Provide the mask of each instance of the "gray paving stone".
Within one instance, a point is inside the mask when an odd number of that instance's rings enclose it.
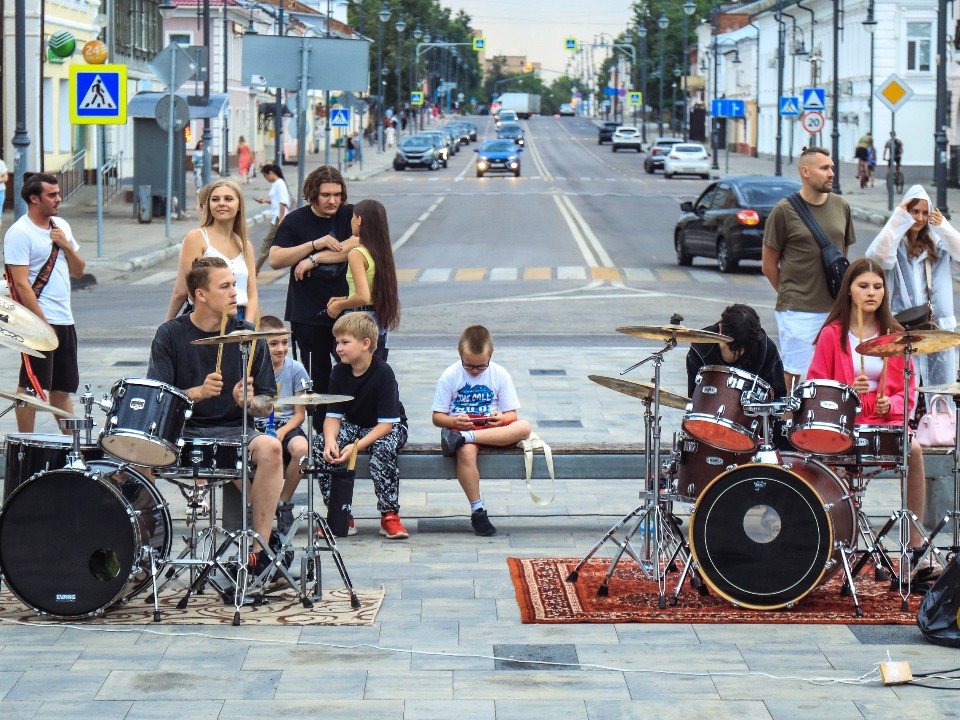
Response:
[[[883,688],[874,683],[869,685],[833,684],[814,684],[800,680],[792,679],[792,672],[786,671],[771,673],[781,677],[790,675],[791,679],[774,679],[755,675],[733,676],[713,675],[713,681],[721,698],[725,700],[780,700],[793,702],[814,701],[866,700],[878,697],[896,697],[890,688]],[[855,674],[841,675],[848,678]],[[835,673],[830,673],[828,677],[834,677]]]
[[[532,717],[544,717],[553,720],[586,720],[588,716],[585,702],[581,700],[567,700],[561,701],[543,700],[539,701],[509,700],[497,700],[495,703],[497,720],[528,720]]]
[[[134,702],[125,720],[171,720],[171,718],[205,718],[230,717],[222,714],[223,701],[198,699],[189,701],[154,700]]]
[[[242,667],[250,645],[245,642],[236,642],[195,638],[189,638],[168,647],[156,670],[163,672],[174,672],[185,669],[200,673],[217,672],[225,673],[239,671]]]
[[[102,701],[95,700],[82,702],[56,702],[44,701],[33,717],[37,719],[43,718],[49,720],[63,720],[67,717],[71,720],[104,720],[121,719],[127,717],[133,703],[126,701]]]
[[[328,668],[321,673],[298,668],[284,670],[276,690],[275,698],[280,701],[294,699],[313,698],[317,700],[346,699],[359,700],[364,698],[365,688],[368,684],[368,673],[360,669],[353,670]]]
[[[117,668],[144,670],[154,670],[158,668],[167,648],[163,646],[145,646],[138,650],[132,649],[126,645],[95,645],[84,650],[73,666],[73,670],[105,670],[110,671]]]
[[[803,647],[781,648],[775,653],[771,653],[769,649],[753,644],[738,644],[739,651],[747,665],[750,671],[775,671],[780,673],[785,670],[802,674],[822,672],[831,668],[829,661],[817,647]]]
[[[242,698],[264,699],[273,697],[280,679],[280,671],[193,672],[187,667],[179,671],[160,671],[148,672],[119,670],[112,672],[97,695],[97,699],[110,700],[173,700],[177,701],[202,700],[221,700]]]
[[[24,701],[31,701],[37,698],[54,699],[49,697],[49,691],[55,687],[56,699],[76,701],[94,700],[108,676],[107,671],[30,670],[26,670],[5,696],[5,700]]]
[[[672,664],[669,654],[665,654],[659,658],[661,670],[673,671],[677,674],[662,674],[662,672],[630,672],[624,673],[626,683],[631,698],[645,702],[662,703],[674,698],[678,700],[688,700],[695,698],[706,700],[721,700],[711,677],[704,670],[697,674],[683,674],[689,672],[679,664]]]
[[[649,720],[653,718],[660,720],[688,720],[692,718],[735,718],[739,720],[770,720],[770,716],[762,701],[740,701],[722,702],[717,700],[703,699],[699,700],[687,697],[677,697],[673,699],[645,699],[627,703],[615,701],[587,699],[586,706],[588,720]]]
[[[325,668],[334,670],[343,669],[363,669],[371,667],[381,667],[393,670],[398,670],[410,667],[410,655],[406,652],[393,652],[370,647],[299,646],[295,647],[260,645],[251,648],[244,665],[244,670],[273,670],[277,669],[300,670]]]
[[[499,720],[503,717],[493,701],[480,700],[467,702],[436,700],[405,700],[404,705],[404,720],[449,720],[453,718],[460,720]]]
[[[11,646],[0,649],[0,670],[15,670],[54,669],[69,670],[79,657],[83,649],[82,647],[54,646],[34,648],[19,646]]]
[[[478,599],[472,597],[468,599],[454,598],[435,598],[431,597],[422,599],[423,618],[436,621],[445,620],[464,622],[489,621],[497,619],[496,601],[492,598]],[[482,583],[481,587],[486,587],[486,583]]]
[[[356,700],[322,696],[305,696],[303,697],[281,698],[271,701],[227,701],[224,705],[219,717],[224,720],[264,720],[268,718],[375,718],[379,720],[402,720],[404,716],[404,704],[391,701]]]
[[[21,645],[35,646],[46,645],[51,645],[57,642],[60,636],[64,633],[64,629],[60,627],[17,623],[15,624],[0,623],[0,646]]]
[[[459,631],[459,623],[452,621],[441,621],[423,620],[417,623],[394,622],[388,627],[382,627],[380,643],[384,646],[404,649],[416,647],[445,648],[456,646],[460,642]]]
[[[577,702],[593,694],[615,699],[629,699],[629,691],[621,673],[611,673],[571,671],[544,672],[532,677],[528,673],[506,672],[480,672],[454,671],[455,698],[460,699],[492,699],[496,700],[513,699],[541,700],[548,699],[556,701],[564,699]]]
[[[0,715],[4,720],[26,718],[34,718],[41,704],[41,701],[29,701],[17,702],[0,700]]]
[[[957,705],[955,692],[951,693],[945,697],[933,697],[927,694],[932,691],[919,688],[910,688],[910,696],[905,698],[894,701],[879,698],[855,701],[864,717],[873,720],[896,720],[906,718],[919,718],[925,720],[933,718],[960,718],[960,709]]]
[[[22,671],[0,671],[0,700],[2,700],[5,695],[15,684],[22,674]]]
[[[764,703],[770,715],[773,720],[806,720],[814,716],[827,717],[831,720],[863,720],[863,715],[854,701],[824,701],[766,700]]]
[[[454,697],[454,673],[449,671],[423,671],[391,672],[373,668],[367,674],[367,682],[363,698],[381,700],[385,699],[402,700],[410,699],[429,700],[443,699],[451,701]]]

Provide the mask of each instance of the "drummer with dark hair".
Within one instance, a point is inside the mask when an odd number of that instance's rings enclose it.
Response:
[[[241,441],[243,420],[243,369],[239,343],[194,345],[192,341],[220,335],[226,318],[228,331],[242,329],[253,330],[253,326],[237,319],[237,294],[234,275],[222,258],[204,257],[194,261],[186,279],[189,298],[194,302],[195,312],[179,316],[162,324],[158,329],[152,344],[147,376],[180,388],[193,402],[192,414],[184,428],[184,436],[217,439],[236,442]],[[281,444],[277,438],[255,431],[253,419],[248,419],[250,462],[257,467],[249,493],[253,511],[253,528],[260,538],[269,538],[283,481]],[[272,409],[276,391],[273,369],[264,343],[255,343],[250,374],[246,376],[248,413],[255,417],[267,417]],[[264,571],[271,561],[255,539],[250,566],[254,577]],[[271,537],[271,547],[276,551],[281,546]]]
[[[730,337],[732,342],[706,343],[693,343],[686,357],[688,383],[688,395],[692,397],[695,391],[697,374],[705,366],[713,365],[734,367],[757,376],[772,387],[775,399],[787,396],[784,378],[782,361],[776,346],[762,328],[759,317],[753,308],[742,304],[734,304],[724,309],[719,322],[703,329]]]

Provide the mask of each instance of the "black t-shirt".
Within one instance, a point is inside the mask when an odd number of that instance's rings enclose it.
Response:
[[[692,397],[696,387],[696,375],[702,367],[709,365],[723,365],[739,368],[757,376],[771,386],[775,398],[781,398],[787,395],[781,357],[773,341],[764,333],[762,339],[745,354],[732,363],[726,363],[723,359],[719,344],[713,343],[694,343],[688,352],[686,362],[688,381],[688,395]],[[718,334],[720,324],[718,323],[703,329]]]
[[[191,345],[192,340],[218,335],[220,332],[204,332],[191,321],[191,315],[182,315],[164,323],[158,329],[153,340],[147,374],[149,378],[164,382],[185,391],[203,384],[205,377],[216,369],[218,345]],[[242,427],[242,411],[233,398],[232,390],[242,376],[240,346],[237,342],[223,345],[221,372],[223,379],[223,390],[220,396],[195,402],[185,427]],[[276,397],[276,385],[272,365],[264,342],[256,342],[251,374],[254,378],[255,394]],[[254,329],[251,324],[236,320],[228,324],[228,332],[237,329]]]
[[[290,269],[285,318],[290,321],[310,325],[332,325],[333,321],[325,312],[328,300],[332,297],[342,297],[349,294],[345,271],[334,280],[321,279],[316,272],[306,275],[303,280],[296,280],[294,273],[295,264]],[[278,227],[273,240],[273,246],[285,248],[295,247],[330,234],[341,242],[351,238],[352,205],[341,205],[336,214],[328,218],[318,217],[308,205],[287,214]]]
[[[351,366],[342,362],[335,365],[331,373],[328,390],[329,394],[339,394],[352,396],[354,400],[344,403],[338,403],[328,406],[327,416],[343,418],[363,428],[370,428],[381,422],[391,422],[396,423],[405,420],[403,408],[399,400],[398,385],[392,368],[381,360],[374,358],[368,370],[360,376],[354,376]]]

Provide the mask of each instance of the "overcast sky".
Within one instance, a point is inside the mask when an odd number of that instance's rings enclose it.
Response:
[[[548,84],[565,70],[569,53],[564,50],[564,38],[575,37],[582,41],[590,41],[602,31],[615,35],[624,29],[631,14],[629,0],[588,0],[578,3],[561,0],[444,0],[444,4],[455,12],[461,8],[471,15],[473,27],[482,30],[487,42],[487,58],[497,54],[510,55],[526,55],[528,60],[541,63],[544,70],[542,78]]]

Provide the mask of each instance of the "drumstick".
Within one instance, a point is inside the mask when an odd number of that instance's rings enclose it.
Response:
[[[882,364],[882,368],[878,388],[878,397],[883,397],[885,385],[887,370],[889,358],[884,356]],[[906,397],[906,388],[904,388],[905,394]],[[907,362],[907,358],[905,358],[905,362]]]
[[[355,470],[356,461],[357,459],[359,438],[355,438],[352,451],[348,464],[348,470],[351,471]]]
[[[254,339],[253,343],[252,343],[247,365],[246,373],[245,377],[250,376],[255,355],[256,339]],[[254,331],[255,332],[259,330],[262,314],[262,310],[258,310]]]
[[[862,306],[858,305],[857,308],[859,343],[862,345],[864,341],[863,336],[863,317]],[[860,358],[860,374],[865,376],[865,358],[861,353]]]
[[[221,364],[224,344],[222,342],[218,347],[216,366],[215,373],[220,375],[221,369]],[[227,319],[227,308],[226,305],[223,309],[222,313],[220,329],[220,336],[224,335],[226,331]]]

